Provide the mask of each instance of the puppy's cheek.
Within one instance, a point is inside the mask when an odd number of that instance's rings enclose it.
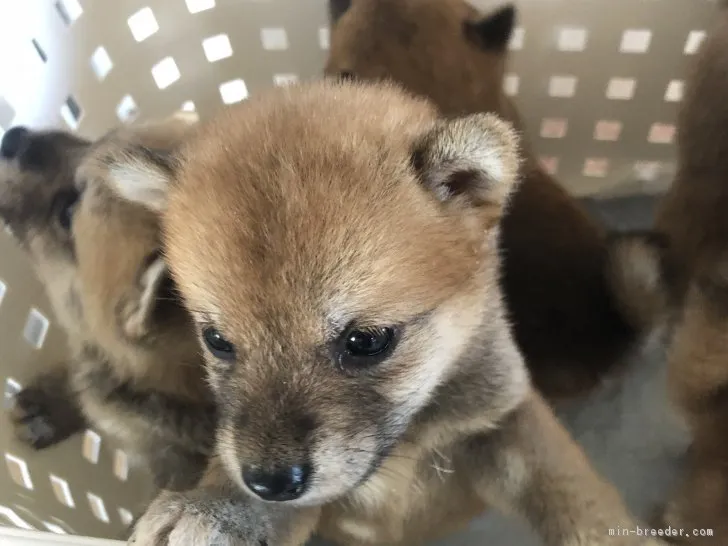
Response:
[[[359,485],[371,472],[376,466],[380,458],[376,430],[373,428],[353,436],[340,433],[330,433],[317,442],[317,446],[313,452],[313,460],[315,472],[313,481],[302,501],[309,503],[323,502],[343,495]]]

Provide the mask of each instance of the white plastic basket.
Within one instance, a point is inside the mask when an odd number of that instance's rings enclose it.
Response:
[[[180,108],[197,110],[203,118],[219,108],[276,85],[320,75],[328,49],[326,0],[0,0],[0,130],[16,124],[64,127],[95,138],[112,126],[135,119],[165,116]],[[700,43],[715,7],[711,0],[519,0],[521,18],[511,46],[512,60],[504,85],[517,102],[544,163],[575,195],[662,190],[672,168],[675,111],[681,97],[684,65]],[[117,536],[149,495],[147,476],[127,467],[125,456],[92,430],[39,454],[16,443],[4,419],[0,425],[0,524],[25,530],[0,530],[0,545],[85,543],[81,538],[66,539],[32,534],[32,530],[106,537]],[[0,376],[7,400],[29,376],[62,356],[65,339],[52,320],[49,307],[20,250],[0,232]],[[653,453],[644,462],[660,475],[661,464],[679,454],[681,444],[668,440],[662,418],[645,409],[630,407],[626,395],[606,393],[604,403],[619,404],[606,419],[598,410],[572,420],[600,467],[629,497],[640,498],[643,465],[622,473],[618,441],[634,438],[640,425],[652,430]],[[496,0],[473,1],[483,10],[503,3]],[[630,426],[625,425],[620,412],[632,412]],[[482,540],[460,541],[451,544],[479,544]],[[667,486],[657,481],[654,496]],[[101,540],[87,544],[115,544]],[[632,395],[645,399],[638,389]]]
[[[51,533],[47,533],[26,531],[18,529],[0,528],[0,543],[4,546],[120,546],[124,544],[123,542],[93,538],[76,536],[65,536]]]

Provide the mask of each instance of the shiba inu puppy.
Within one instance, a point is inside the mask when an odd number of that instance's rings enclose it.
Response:
[[[669,354],[669,373],[672,398],[687,419],[693,438],[685,480],[668,506],[664,518],[669,525],[689,529],[713,529],[715,537],[691,536],[680,539],[692,544],[725,544],[728,540],[728,442],[725,433],[728,423],[728,250],[728,221],[723,210],[728,204],[728,109],[723,94],[728,91],[728,15],[725,2],[721,2],[715,25],[699,51],[687,78],[685,98],[678,117],[678,168],[675,181],[658,208],[655,228],[667,236],[669,243],[663,258],[670,271],[660,288],[671,318],[672,339]]]
[[[326,81],[272,91],[232,108],[199,129],[178,153],[161,155],[136,147],[108,167],[115,192],[162,215],[163,252],[197,327],[220,413],[215,455],[199,487],[189,493],[163,493],[141,519],[130,542],[137,545],[301,545],[312,532],[344,545],[417,545],[465,524],[488,504],[523,516],[549,545],[658,544],[642,536],[612,537],[607,528],[634,525],[617,492],[598,476],[531,384],[525,363],[511,335],[500,287],[500,222],[518,180],[519,162],[516,134],[508,123],[486,113],[442,120],[432,105],[391,85],[356,85]]]
[[[180,304],[159,251],[159,230],[157,217],[144,208],[120,199],[97,182],[107,176],[102,161],[139,146],[162,153],[177,145],[194,120],[180,115],[160,122],[112,131],[94,144],[63,132],[32,131],[18,126],[4,135],[0,149],[0,217],[25,249],[49,297],[56,318],[68,334],[70,359],[36,378],[17,396],[11,416],[18,437],[38,449],[54,444],[90,424],[118,440],[129,455],[150,466],[158,485],[173,489],[191,487],[204,468],[214,433],[214,411],[189,316]]]
[[[622,244],[610,242],[604,230],[540,165],[527,142],[522,142],[523,161],[519,173],[522,180],[503,219],[501,243],[503,266],[502,285],[517,344],[525,357],[535,385],[551,400],[585,395],[603,380],[621,370],[622,357],[641,340],[644,329],[640,314],[628,308],[635,296],[642,300],[642,294],[613,288],[610,276],[610,246]],[[510,4],[483,15],[463,0],[329,0],[332,28],[326,74],[347,79],[394,80],[412,92],[431,99],[445,116],[453,117],[480,112],[496,113],[523,129],[523,123],[512,101],[503,92],[503,77],[508,58],[508,45],[515,25],[516,9]]]

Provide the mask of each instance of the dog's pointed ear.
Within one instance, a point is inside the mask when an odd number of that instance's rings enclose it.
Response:
[[[334,24],[339,20],[350,7],[352,3],[352,0],[329,0],[329,18],[331,23]]]
[[[161,212],[166,209],[169,186],[172,182],[177,165],[177,159],[173,150],[158,150],[142,146],[135,146],[105,159],[109,175],[108,179],[112,189],[121,198],[140,205],[155,212]]]
[[[187,137],[200,120],[196,112],[178,111],[163,120],[148,123],[138,127],[135,137],[128,140],[132,143],[122,146],[110,146],[106,153],[95,158],[91,163],[106,173],[112,190],[123,199],[139,204],[155,212],[162,212],[166,207],[168,190],[178,166],[177,152]]]
[[[477,21],[465,21],[465,31],[466,37],[481,48],[487,50],[500,52],[505,51],[511,38],[517,17],[517,11],[514,5],[509,4],[488,15]]]
[[[167,266],[160,252],[154,252],[142,265],[136,283],[123,301],[123,305],[119,316],[123,331],[129,339],[139,339],[148,334],[155,321],[154,314],[165,287],[171,282]]]
[[[492,114],[476,114],[461,118],[441,122],[416,142],[412,156],[412,164],[418,178],[425,187],[442,203],[460,208],[504,208],[519,179],[518,171],[520,163],[517,133],[509,123]]]

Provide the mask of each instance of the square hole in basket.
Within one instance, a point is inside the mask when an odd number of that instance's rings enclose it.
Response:
[[[127,526],[131,524],[133,517],[132,513],[126,508],[118,508],[119,517],[123,525]]]
[[[214,8],[216,4],[214,0],[185,0],[188,10],[192,14],[198,13],[204,11]]]
[[[219,90],[224,104],[231,104],[245,100],[248,96],[248,89],[243,79],[236,79],[224,83],[219,86]]]
[[[116,110],[116,114],[119,120],[125,123],[131,122],[138,117],[139,113],[138,107],[132,96],[126,95],[121,100],[117,106]]]
[[[606,94],[607,98],[613,100],[631,100],[634,96],[636,85],[636,80],[632,78],[611,78],[607,87]]]
[[[514,74],[505,74],[503,81],[503,90],[506,95],[511,96],[515,96],[518,94],[520,85],[520,79],[518,75]]]
[[[187,112],[194,112],[196,111],[196,107],[194,102],[192,101],[187,101],[182,104],[181,109],[182,111]]]
[[[525,29],[522,27],[518,27],[513,30],[508,46],[509,49],[513,51],[522,50],[525,44]]]
[[[27,522],[13,510],[8,507],[0,505],[0,521],[1,523],[3,518],[6,521],[12,526],[22,529],[30,531],[36,529]]]
[[[75,508],[75,502],[71,493],[70,487],[67,481],[55,475],[51,474],[49,477],[52,489],[57,500],[62,504],[70,508]]]
[[[125,482],[128,478],[129,470],[128,455],[123,451],[117,449],[114,454],[113,469],[114,475],[120,480]]]
[[[82,454],[84,458],[93,464],[97,464],[99,460],[101,442],[101,438],[99,434],[91,430],[87,430],[84,435],[82,446]]]
[[[624,31],[620,45],[620,52],[625,53],[639,54],[647,52],[651,43],[652,33],[649,29],[629,29]]]
[[[583,171],[583,175],[589,177],[604,177],[608,174],[609,161],[605,158],[589,158],[585,160]]]
[[[274,85],[279,86],[285,86],[294,84],[298,82],[298,76],[295,74],[275,74],[273,77]]]
[[[586,47],[588,36],[588,29],[581,27],[565,27],[560,30],[558,36],[558,50],[566,52],[577,52],[584,51]]]
[[[82,116],[82,109],[73,96],[69,96],[61,107],[60,114],[65,123],[70,129],[75,131],[79,126]]]
[[[87,498],[92,512],[95,517],[100,521],[105,523],[109,523],[110,521],[108,513],[106,509],[104,501],[99,496],[89,492],[87,492]]]
[[[49,320],[38,310],[34,308],[31,308],[24,327],[23,334],[24,339],[34,348],[39,349],[42,347],[49,327]]]
[[[44,521],[42,522],[44,526],[49,532],[60,535],[67,535],[68,533],[60,526],[50,522]]]
[[[661,173],[662,169],[662,164],[657,161],[639,161],[634,164],[634,170],[635,176],[638,180],[650,182],[655,181]]]
[[[227,34],[220,34],[204,39],[202,42],[202,46],[206,57],[209,62],[214,62],[229,57],[233,55],[233,50],[229,38]]]
[[[176,63],[172,57],[166,57],[152,67],[151,72],[157,87],[161,90],[165,89],[171,85],[179,79],[181,75]]]
[[[284,28],[276,27],[278,28],[262,28],[260,32],[262,45],[265,50],[285,50],[289,48],[287,32]]]
[[[706,32],[702,30],[694,30],[689,33],[684,47],[684,54],[688,55],[692,55],[696,53],[699,49],[706,36]]]
[[[34,48],[40,59],[43,63],[46,63],[48,58],[46,53],[45,51],[40,44],[36,39],[32,39],[31,41]]]
[[[668,102],[678,102],[682,101],[684,93],[684,81],[680,80],[671,80],[667,86],[664,99]]]
[[[649,130],[648,139],[649,143],[662,144],[670,144],[674,139],[676,131],[675,125],[663,123],[654,123]]]
[[[539,158],[539,160],[541,166],[548,174],[553,175],[557,174],[559,163],[559,158],[551,156],[543,156]]]
[[[593,137],[595,140],[604,141],[617,141],[620,136],[622,128],[622,123],[618,121],[605,120],[601,120],[596,123]]]
[[[17,395],[22,389],[22,385],[16,380],[14,378],[8,377],[5,381],[4,391],[3,398],[3,403],[4,409],[9,409],[14,405],[14,400]]]
[[[107,51],[103,46],[98,46],[91,57],[90,63],[95,75],[99,81],[103,81],[107,76],[113,67],[113,63]]]
[[[320,27],[318,33],[319,45],[322,50],[328,50],[330,47],[330,29],[326,27]]]
[[[0,127],[10,127],[16,115],[16,112],[12,105],[2,96],[0,96]]]
[[[26,461],[16,456],[9,453],[5,453],[6,465],[10,476],[16,484],[29,490],[33,490],[33,484]]]
[[[128,18],[127,23],[131,31],[134,38],[137,42],[142,42],[154,34],[159,30],[159,26],[152,10],[150,7],[144,7]]]
[[[574,76],[558,75],[550,77],[548,92],[549,96],[557,98],[572,98],[575,94],[578,79]]]
[[[79,18],[82,14],[83,10],[78,0],[59,0],[55,2],[55,9],[62,21],[69,26]]]
[[[557,139],[563,138],[566,136],[568,128],[568,122],[566,119],[558,118],[543,118],[540,130],[540,135],[542,138]]]

